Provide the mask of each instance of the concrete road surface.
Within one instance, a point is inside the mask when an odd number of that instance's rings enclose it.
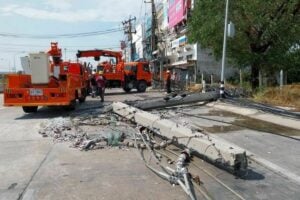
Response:
[[[85,152],[70,148],[68,143],[54,143],[51,138],[43,138],[38,133],[39,124],[45,120],[62,116],[66,117],[87,108],[94,108],[102,106],[99,98],[92,99],[88,98],[86,103],[79,105],[77,111],[69,113],[57,108],[41,108],[36,114],[25,114],[19,107],[2,107],[3,97],[0,93],[0,200],[39,199],[152,199],[188,199],[179,186],[173,187],[147,169],[136,150],[105,149]],[[299,141],[293,140],[268,133],[268,131],[281,131],[280,127],[274,127],[269,124],[262,124],[265,130],[255,131],[257,122],[242,119],[237,116],[204,106],[180,111],[206,118],[212,118],[220,122],[200,118],[182,116],[178,118],[174,115],[171,119],[185,123],[189,122],[204,129],[209,132],[238,145],[266,160],[299,177],[300,173],[299,169],[300,163]],[[203,161],[197,162],[204,170],[191,169],[193,173],[198,174],[203,183],[202,187],[215,199],[300,199],[300,185],[286,176],[263,165],[253,162],[249,163],[249,173],[244,178],[240,179],[229,173]],[[108,104],[113,101],[140,100],[158,97],[165,94],[156,92],[124,94],[120,89],[107,90],[104,104]],[[209,173],[240,194],[243,198],[239,198],[205,172]],[[254,129],[227,124],[221,122],[243,122]],[[289,130],[287,134],[298,134]]]
[[[138,153],[134,150],[124,151],[116,149],[109,149],[96,151],[82,152],[76,149],[69,148],[68,144],[62,143],[55,143],[49,138],[42,138],[37,132],[39,124],[45,119],[68,115],[62,110],[58,109],[42,108],[35,114],[24,114],[21,108],[15,107],[3,108],[1,105],[0,110],[0,200],[35,199],[71,199],[69,200],[79,199],[186,199],[185,194],[177,187],[171,187],[169,183],[158,177],[146,168]],[[107,91],[112,93],[106,97],[106,101],[116,101],[130,99],[143,99],[148,97],[149,95],[154,96],[162,94],[149,93],[124,95],[122,91]],[[101,106],[100,99],[89,99],[87,105],[97,105]]]

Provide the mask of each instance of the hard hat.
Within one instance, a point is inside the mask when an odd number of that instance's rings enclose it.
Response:
[[[167,73],[170,73],[169,69],[168,71],[167,69]]]
[[[103,71],[99,71],[99,75],[103,75]]]
[[[95,75],[95,71],[93,71],[92,74]]]

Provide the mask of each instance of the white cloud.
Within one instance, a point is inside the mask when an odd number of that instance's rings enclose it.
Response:
[[[72,6],[72,0],[46,0],[45,4],[50,6],[50,7],[55,9],[58,10],[67,10],[71,8]]]
[[[130,16],[137,16],[139,12],[140,6],[140,0],[113,0],[101,1],[96,4],[91,4],[91,8],[85,9],[75,9],[72,5],[70,0],[47,0],[46,4],[50,6],[46,9],[32,6],[25,6],[18,4],[11,4],[0,7],[1,15],[16,15],[34,19],[51,20],[61,21],[66,22],[76,22],[99,21],[122,21]]]

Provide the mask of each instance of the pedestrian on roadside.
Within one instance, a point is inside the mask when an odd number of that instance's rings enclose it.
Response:
[[[99,74],[97,78],[96,79],[98,90],[99,95],[101,99],[101,102],[104,102],[104,100],[105,86],[106,82],[105,77],[103,75],[103,71],[99,71]]]
[[[171,93],[171,75],[169,70],[167,70],[166,85],[166,87],[167,93]]]
[[[94,75],[96,75],[95,72],[93,72],[91,77],[90,80],[91,93],[91,97],[94,98],[96,96],[97,88],[96,76]]]

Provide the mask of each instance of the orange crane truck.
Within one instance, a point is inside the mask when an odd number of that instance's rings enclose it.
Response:
[[[101,50],[94,50],[78,51],[77,58],[86,57],[94,57],[95,61],[100,61],[100,57],[110,57],[115,58],[115,63],[108,61],[100,62],[97,68],[97,72],[102,71],[105,78],[107,87],[112,88],[120,87],[124,89],[124,91],[129,92],[133,89],[136,88],[138,92],[145,92],[147,87],[151,85],[152,79],[152,75],[150,71],[149,64],[148,62],[131,62],[125,63],[122,59],[122,52],[117,51]]]
[[[89,71],[84,65],[74,62],[66,62],[61,59],[62,55],[61,50],[56,43],[51,43],[51,48],[46,54],[45,52],[29,54],[28,65],[31,74],[11,74],[7,75],[7,81],[4,93],[4,106],[21,106],[26,113],[37,112],[38,106],[62,106],[69,110],[75,109],[76,99],[80,102],[84,102],[86,97],[88,85]]]

